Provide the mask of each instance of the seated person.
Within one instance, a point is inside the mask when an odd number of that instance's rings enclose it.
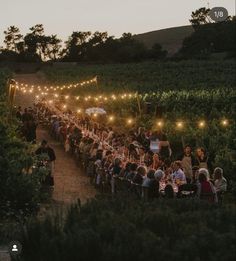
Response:
[[[181,161],[175,161],[173,165],[173,180],[177,185],[181,185],[186,183],[186,177],[182,169],[181,168]]]
[[[223,173],[223,169],[218,167],[214,169],[213,177],[214,181],[214,183],[218,198],[221,202],[222,198],[223,193],[227,191],[227,180],[224,178]]]
[[[202,173],[200,168],[199,172],[199,176],[198,180],[199,180],[198,186],[198,190],[197,194],[200,199],[205,200],[206,200],[211,203],[217,203],[218,201],[216,191],[214,186],[211,182],[207,180],[207,177],[203,171]]]
[[[156,174],[154,169],[150,169],[147,174],[147,178],[144,180],[142,185],[143,189],[143,195],[145,199],[151,199],[158,198],[159,196],[159,176],[155,175]]]
[[[174,198],[174,190],[172,186],[173,185],[168,184],[168,186],[167,184],[164,190],[165,199],[166,198],[170,199]]]

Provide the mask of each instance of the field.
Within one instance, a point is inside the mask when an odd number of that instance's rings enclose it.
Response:
[[[96,75],[98,76],[98,89],[102,92],[136,91],[143,92],[167,90],[186,90],[199,89],[208,90],[214,88],[221,88],[236,87],[236,78],[235,74],[236,64],[234,60],[230,61],[192,61],[170,62],[151,62],[132,64],[119,64],[97,65],[82,65],[65,69],[50,68],[44,71],[49,81],[55,84],[61,84],[75,82],[91,78]],[[86,88],[85,92],[96,91],[97,93],[97,89],[91,88]]]
[[[136,127],[141,126],[157,129],[157,105],[161,108],[162,112],[161,119],[164,124],[164,129],[168,134],[175,153],[180,152],[183,142],[192,144],[193,147],[202,146],[206,148],[216,164],[226,168],[229,176],[233,176],[234,163],[230,154],[235,153],[236,145],[234,136],[235,130],[236,104],[236,82],[235,73],[236,63],[233,61],[183,61],[178,63],[173,62],[159,63],[122,64],[106,65],[83,65],[66,69],[57,69],[53,68],[45,71],[45,74],[50,83],[57,84],[67,84],[89,79],[97,75],[98,77],[98,86],[94,85],[83,87],[64,93],[65,94],[78,95],[82,97],[76,102],[76,107],[85,108],[95,106],[101,106],[105,108],[109,114],[115,115],[117,120],[112,125],[124,129],[132,127],[126,125],[125,120],[128,116],[135,118]],[[137,92],[135,97],[128,99],[121,99],[121,95],[125,92]],[[99,95],[110,95],[115,93],[118,99],[99,100]],[[176,127],[176,121],[180,121],[185,125],[180,131]],[[139,98],[141,109],[141,116],[138,109],[137,98]],[[201,128],[199,121],[203,121],[207,125]],[[83,99],[90,94],[92,98],[87,101]],[[146,110],[146,102],[150,103],[149,111]],[[225,121],[226,124],[221,124]]]
[[[218,166],[224,168],[224,175],[228,181],[228,187],[229,193],[225,197],[225,206],[218,207],[189,200],[174,200],[146,202],[139,202],[125,194],[121,198],[113,199],[102,197],[90,201],[83,206],[75,205],[70,208],[68,214],[64,214],[65,223],[61,223],[62,218],[60,214],[41,222],[34,218],[30,219],[25,218],[24,233],[20,225],[0,220],[0,232],[3,236],[0,243],[6,243],[13,234],[24,245],[23,260],[74,260],[78,257],[82,260],[121,260],[130,260],[130,256],[140,260],[147,258],[154,261],[158,255],[161,260],[176,260],[176,256],[185,260],[213,260],[216,256],[220,260],[232,260],[235,239],[234,228],[234,200],[236,193],[236,159],[235,118],[236,114],[235,63],[228,61],[223,64],[210,62],[150,63],[122,65],[97,65],[81,66],[65,69],[48,69],[43,72],[51,85],[68,84],[90,79],[96,75],[98,76],[98,85],[84,86],[80,89],[68,90],[64,94],[70,95],[69,101],[64,100],[68,105],[74,105],[84,108],[92,106],[104,106],[109,114],[113,113],[117,118],[113,126],[119,126],[122,131],[142,126],[153,129],[157,128],[155,110],[156,105],[161,106],[163,111],[162,120],[175,157],[181,151],[183,143],[190,143],[193,147],[204,146],[213,162],[213,167]],[[8,171],[1,169],[6,177],[19,177],[2,184],[0,192],[1,199],[9,198],[16,199],[21,203],[30,202],[30,209],[26,208],[27,213],[34,213],[41,198],[38,179],[27,176],[19,175],[21,167],[28,160],[25,149],[19,140],[17,144],[15,140],[16,132],[12,134],[14,139],[4,131],[9,125],[1,125],[3,144],[7,166],[15,166]],[[10,75],[8,70],[0,71],[0,86],[5,86],[6,80]],[[110,98],[107,102],[103,101],[97,101],[99,94],[108,95],[116,94],[117,99]],[[3,200],[0,216],[15,212],[11,209],[6,208],[6,204]],[[123,121],[128,116],[132,116],[135,122],[134,126],[128,126]],[[121,99],[120,93],[132,93],[132,98]],[[184,128],[177,129],[176,121],[181,119]],[[203,119],[207,122],[203,129],[197,124]],[[151,102],[151,108],[147,114],[145,102]],[[141,116],[138,109],[137,102],[139,98],[141,107]],[[91,94],[92,98],[87,101],[83,99]],[[82,97],[78,100],[74,99],[73,95]],[[18,170],[16,162],[20,162]],[[35,247],[35,241],[37,246],[36,250],[32,251]],[[205,248],[209,251],[200,252]],[[227,124],[222,124],[223,119]],[[88,251],[92,247],[94,251]],[[228,252],[224,251],[228,246]],[[20,159],[16,157],[22,155]]]
[[[89,99],[89,105],[101,104],[111,110],[119,112],[122,115],[127,115],[127,111],[133,114],[137,113],[137,105],[136,98],[130,99],[122,99],[120,98],[115,101],[111,99],[97,101],[100,95],[107,95],[116,94],[118,98],[125,93],[136,93],[140,99],[143,110],[145,106],[145,102],[151,102],[151,111],[155,112],[156,105],[163,106],[167,118],[190,117],[194,111],[194,118],[205,117],[212,119],[222,117],[233,117],[236,109],[234,100],[236,95],[236,77],[234,73],[236,67],[236,63],[232,61],[223,62],[195,61],[186,61],[182,62],[152,63],[105,65],[93,65],[81,66],[65,69],[59,69],[53,68],[45,70],[45,74],[50,83],[55,84],[67,84],[89,79],[97,75],[98,77],[98,84],[84,87],[65,93],[83,97],[83,96],[94,95],[94,99]],[[79,102],[81,105],[81,98]]]

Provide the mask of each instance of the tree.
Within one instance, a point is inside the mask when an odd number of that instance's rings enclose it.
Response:
[[[20,41],[21,41],[23,37],[24,36],[20,34],[20,32],[19,28],[14,26],[10,26],[5,32],[4,30],[5,38],[4,42],[6,46],[6,48],[7,50],[17,52],[18,50],[17,46]]]
[[[154,44],[152,48],[149,53],[150,53],[149,57],[152,59],[156,60],[166,58],[168,52],[167,51],[162,49],[162,47],[159,43],[155,43],[157,44]]]
[[[12,76],[11,72],[7,70],[1,70],[0,73],[0,148],[0,220],[18,217],[25,215],[29,215],[31,211],[38,211],[38,204],[42,194],[41,185],[42,175],[47,174],[42,168],[40,170],[31,167],[36,165],[32,154],[33,148],[30,144],[23,141],[20,136],[20,124],[15,117],[11,117],[11,121],[9,121],[9,116],[11,112],[9,105],[6,101],[6,95],[8,91],[8,81]],[[1,240],[3,235],[1,233]]]
[[[27,34],[24,38],[24,40],[26,47],[26,51],[29,56],[30,57],[34,60],[40,60],[42,59],[40,50],[43,36],[44,32],[44,29],[42,24],[38,24],[30,28],[30,30],[31,32]]]
[[[192,12],[191,17],[193,19],[190,19],[191,24],[196,28],[197,27],[200,25],[207,24],[207,23],[211,23],[211,20],[209,16],[210,9],[208,8],[203,7],[198,9],[194,12]]]
[[[109,37],[107,32],[100,32],[96,31],[91,37],[87,43],[86,46],[84,54],[84,60],[95,61],[104,61],[104,57],[107,57],[106,50],[105,45],[106,47],[106,41],[107,41]]]
[[[32,59],[45,61],[51,59],[55,59],[59,56],[61,45],[60,46],[61,40],[55,35],[50,36],[44,35],[44,28],[42,24],[38,24],[30,28],[31,32],[27,34],[24,38],[24,40],[26,48],[26,56],[28,55]]]
[[[60,57],[60,51],[62,46],[61,45],[62,40],[58,38],[57,39],[57,35],[51,35],[49,42],[50,46],[49,54],[48,54],[51,59],[55,60]]]
[[[124,33],[120,39],[119,42],[119,48],[117,51],[117,61],[122,62],[138,62],[143,60],[147,58],[147,50],[144,44],[134,39],[131,33]]]
[[[192,35],[184,39],[182,47],[180,53],[185,56],[190,58],[194,57],[200,57],[207,58],[207,55],[214,53],[218,53],[223,52],[228,53],[231,57],[235,57],[235,53],[236,53],[235,49],[236,44],[235,37],[231,37],[235,35],[236,21],[232,20],[227,21],[216,23],[212,23],[200,26],[197,30],[194,31]]]
[[[94,46],[104,43],[108,38],[108,33],[106,32],[100,32],[96,31],[92,36],[90,40],[89,39],[89,43],[93,46]]]
[[[76,32],[73,32],[66,43],[66,50],[64,51],[66,54],[64,58],[64,60],[71,61],[81,61],[86,50],[86,44],[88,40],[91,35],[91,32],[87,31],[87,32],[74,31]]]

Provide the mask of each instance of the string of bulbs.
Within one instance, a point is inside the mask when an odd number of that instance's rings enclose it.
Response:
[[[44,90],[45,92],[50,91],[55,91],[75,88],[80,87],[94,83],[98,84],[97,83],[97,76],[89,80],[80,82],[78,83],[66,85],[58,85],[54,86],[50,85],[51,86],[45,85],[44,86],[38,85],[30,85],[25,83],[21,83],[16,81],[15,80],[13,85],[15,86],[17,90],[19,90],[23,92],[27,92],[28,90],[31,94],[36,88],[39,92],[40,91]]]
[[[52,96],[52,99],[48,99],[47,101],[49,104],[53,104],[57,98],[61,97],[68,101],[72,97],[72,99],[85,101],[85,102],[89,101],[93,101],[97,102],[99,101],[108,102],[118,100],[130,99],[139,97],[137,93],[125,93],[114,95],[116,94],[106,95],[99,95],[93,96],[89,95],[81,97],[81,96],[71,96],[67,94],[59,94],[55,91],[62,91],[66,89],[76,88],[77,87],[87,85],[94,83],[98,84],[97,83],[97,76],[89,80],[74,84],[65,85],[59,86],[48,86],[32,85],[16,82],[11,85],[24,94],[29,94],[36,93],[35,98],[37,100],[44,99],[49,96]],[[176,129],[184,129],[184,121],[176,121]],[[203,130],[207,125],[206,121],[202,120],[198,122],[198,127]],[[219,122],[223,127],[227,127],[229,124],[229,119],[223,119]],[[132,118],[128,118],[126,121],[127,125],[132,125],[136,121]],[[107,117],[109,122],[113,122],[115,120],[115,116],[113,115]],[[164,126],[164,121],[158,121],[156,125],[160,128]],[[78,115],[84,111],[81,109],[77,109]],[[67,104],[62,105],[62,109],[67,109]],[[98,116],[95,112],[92,116],[95,118]]]

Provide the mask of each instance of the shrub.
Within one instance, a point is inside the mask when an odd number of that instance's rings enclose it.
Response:
[[[59,214],[42,222],[34,221],[29,222],[19,238],[23,244],[22,260],[26,261],[31,260],[56,260],[60,261],[67,260],[125,260],[169,260],[233,260],[235,256],[235,212],[233,208],[225,206],[221,208],[192,200],[162,200],[146,203],[123,197],[113,199],[101,197],[100,199],[92,200],[83,206],[75,205],[70,208],[64,222]]]

